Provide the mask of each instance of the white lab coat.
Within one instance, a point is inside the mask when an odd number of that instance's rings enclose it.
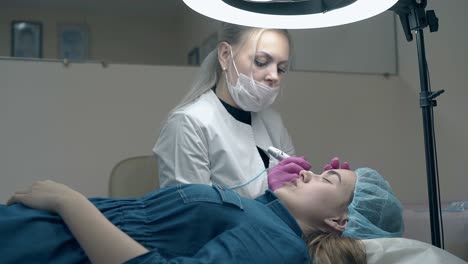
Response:
[[[279,114],[270,108],[258,113],[252,113],[252,122],[251,126],[236,120],[224,107],[214,92],[210,90],[192,103],[182,109],[172,113],[163,127],[153,150],[158,162],[159,169],[160,185],[165,186],[178,183],[194,183],[215,184],[227,187],[232,187],[248,181],[266,169],[256,146],[266,150],[270,146],[275,146],[291,156],[296,154],[290,137]],[[261,194],[268,188],[266,171],[261,177],[247,185],[234,190],[242,195],[253,198]],[[276,160],[270,158],[270,166],[277,164]]]

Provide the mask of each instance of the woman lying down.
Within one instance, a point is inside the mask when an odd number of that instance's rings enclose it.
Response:
[[[339,169],[325,171],[319,176],[296,165],[294,158],[284,160],[276,167],[277,171],[287,170],[289,174],[294,166],[299,177],[274,190],[268,190],[256,199],[244,198],[230,190],[215,186],[193,184],[169,186],[150,193],[140,198],[94,198],[88,199],[78,192],[64,185],[50,181],[37,181],[29,190],[16,192],[5,205],[0,205],[0,236],[4,242],[0,249],[1,263],[218,263],[312,263],[365,263],[365,252],[360,242],[351,238],[341,237],[348,219],[347,208],[352,199],[358,173],[348,170]]]

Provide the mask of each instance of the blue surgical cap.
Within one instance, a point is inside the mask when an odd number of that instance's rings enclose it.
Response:
[[[394,194],[390,185],[377,171],[369,168],[360,168],[355,171],[357,175],[353,201],[348,207],[348,215],[349,219],[344,232],[343,236],[359,239],[381,238],[392,237],[401,237],[404,231],[404,226],[402,216],[402,206],[400,201]]]

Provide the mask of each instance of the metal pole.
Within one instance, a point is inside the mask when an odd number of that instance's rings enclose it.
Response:
[[[440,248],[444,248],[443,241],[443,235],[442,216],[440,207],[439,184],[439,180],[437,168],[437,158],[435,142],[433,115],[433,108],[437,105],[435,98],[445,91],[442,90],[435,93],[430,91],[428,72],[425,51],[423,27],[427,26],[427,18],[424,10],[425,2],[411,9],[410,19],[411,28],[415,30],[418,54],[419,71],[421,91],[420,94],[420,105],[422,109],[426,165],[430,216],[431,234],[432,244]]]

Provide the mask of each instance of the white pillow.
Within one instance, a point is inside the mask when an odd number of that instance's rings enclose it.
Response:
[[[416,263],[433,264],[466,264],[467,262],[446,251],[427,243],[416,240],[405,238],[379,238],[377,239],[368,239],[362,240],[366,248],[367,262],[369,264],[383,264],[387,263],[391,264],[396,263],[412,264]]]

